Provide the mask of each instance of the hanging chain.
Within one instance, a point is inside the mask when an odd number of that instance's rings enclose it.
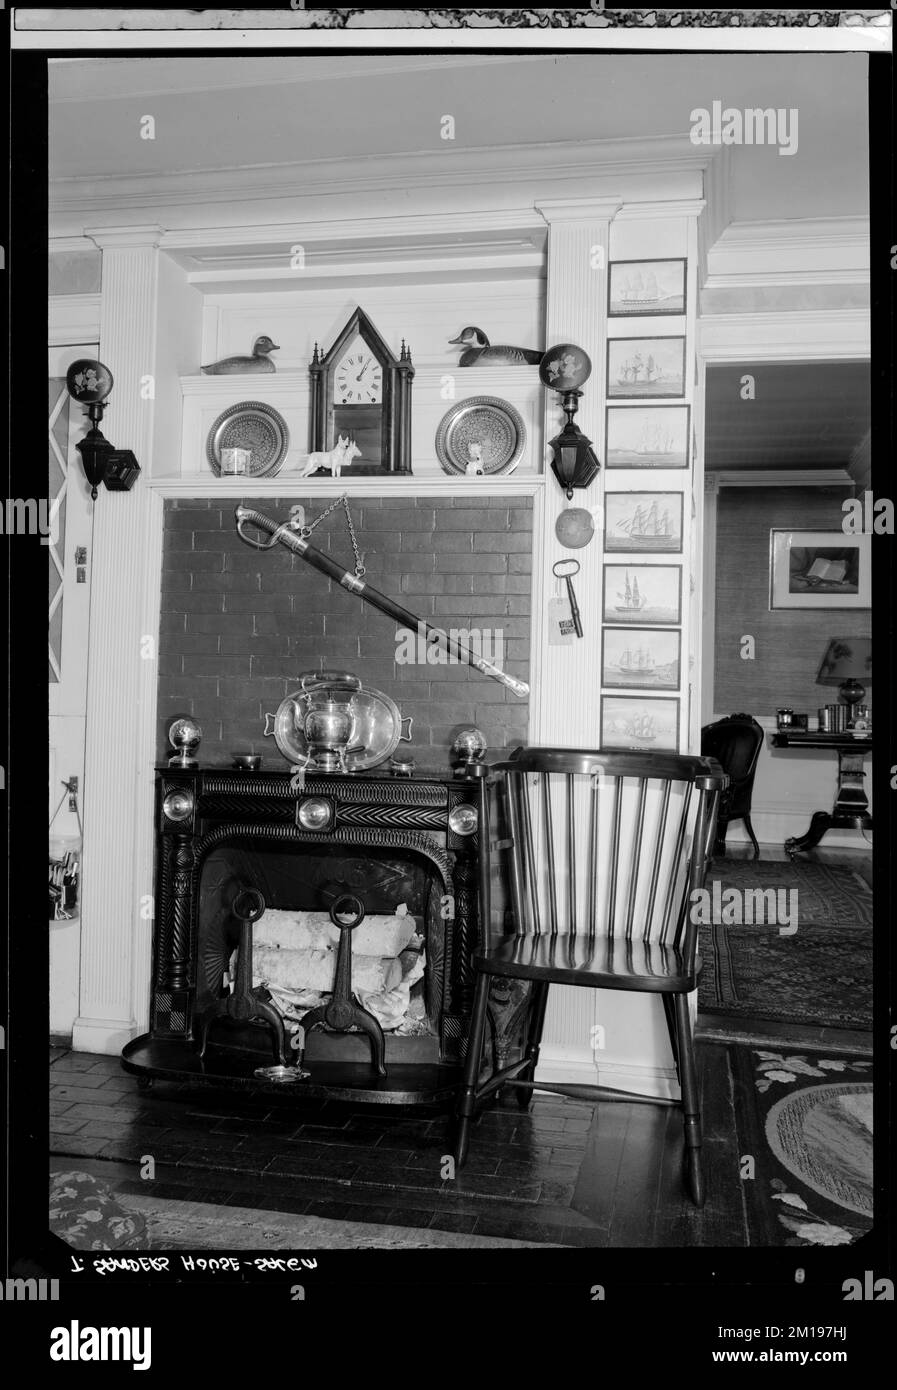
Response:
[[[310,537],[316,527],[342,503],[344,509],[351,542],[355,558],[354,574],[359,578],[363,576],[366,571],[361,559],[355,529],[352,521],[347,498],[349,494],[342,494],[311,523],[300,528],[299,534],[304,538]]]

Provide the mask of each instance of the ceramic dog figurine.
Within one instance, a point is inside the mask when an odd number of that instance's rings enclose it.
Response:
[[[305,466],[298,476],[305,477],[322,468],[329,470],[335,480],[341,476],[341,470],[343,466],[348,466],[354,458],[361,456],[361,452],[356,443],[348,438],[340,436],[335,447],[330,452],[318,451],[309,454]]]

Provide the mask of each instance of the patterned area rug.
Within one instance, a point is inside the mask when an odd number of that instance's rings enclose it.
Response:
[[[873,1212],[872,1062],[851,1056],[732,1047],[739,1153],[753,1164],[743,1183],[751,1244],[797,1246],[850,1244],[871,1229]]]
[[[869,1030],[872,1025],[872,893],[862,876],[850,870],[806,863],[734,861],[724,866],[717,864],[707,880],[715,920],[700,927],[700,953],[704,964],[699,987],[699,1008],[712,1013],[798,1024]],[[742,896],[748,889],[774,890],[786,911],[796,907],[791,926],[725,922],[726,890],[734,887]]]
[[[407,1249],[534,1248],[534,1242],[374,1223],[350,1222],[237,1207],[114,1193],[110,1185],[85,1172],[73,1170],[50,1175],[50,1230],[75,1250],[135,1252],[179,1250],[272,1250],[311,1253],[321,1250]]]

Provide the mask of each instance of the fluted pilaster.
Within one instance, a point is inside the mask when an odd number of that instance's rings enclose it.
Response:
[[[153,732],[156,672],[154,631],[148,631],[159,574],[157,530],[159,503],[140,477],[130,493],[100,491],[96,504],[93,539],[84,793],[84,854],[80,1014],[74,1025],[74,1047],[114,1053],[137,1031],[138,1023],[145,1016],[152,922],[146,902],[152,891],[152,794]],[[153,440],[153,392],[147,381],[154,374],[159,227],[101,230],[90,234],[103,253],[99,355],[113,373],[114,383],[103,430],[117,448],[131,448],[145,472],[149,469]]]

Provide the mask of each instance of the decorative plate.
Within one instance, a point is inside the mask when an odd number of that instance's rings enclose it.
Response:
[[[277,473],[285,458],[289,443],[289,432],[285,420],[273,407],[261,402],[243,402],[229,408],[216,419],[207,437],[206,450],[208,461],[216,476],[221,476],[221,450],[225,448],[248,448],[252,455],[247,476],[271,475]]]
[[[345,760],[349,772],[365,771],[386,761],[395,751],[399,743],[410,739],[411,718],[401,716],[399,709],[391,697],[373,687],[363,687],[351,696],[349,707],[353,716],[353,725]],[[288,695],[280,704],[275,714],[266,716],[266,736],[271,731],[279,750],[291,765],[304,762],[308,754],[308,745],[304,734],[305,696],[300,689]]]
[[[445,415],[438,428],[435,441],[437,454],[444,471],[455,476],[477,471],[489,476],[508,472],[519,462],[525,448],[526,432],[523,418],[514,407],[499,398],[475,397],[456,403]]]

